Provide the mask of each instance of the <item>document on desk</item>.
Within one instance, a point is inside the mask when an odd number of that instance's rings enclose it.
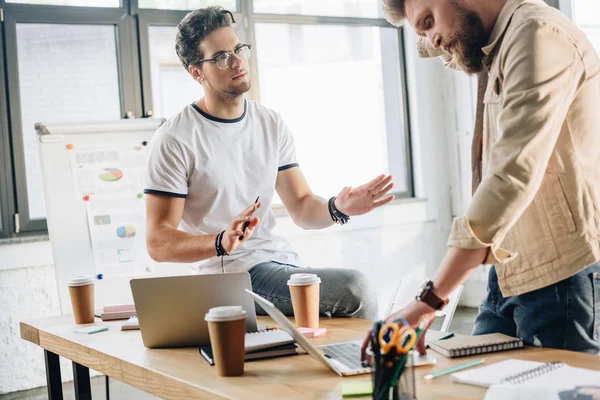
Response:
[[[471,378],[462,380],[481,381],[494,381],[487,392],[484,400],[502,400],[506,399],[523,400],[553,399],[560,400],[572,399],[591,400],[600,399],[600,371],[572,367],[559,362],[555,363],[541,363],[518,360],[508,360],[494,364],[471,371],[465,371],[465,375],[470,372]],[[506,367],[514,367],[512,375],[506,371]],[[495,373],[494,366],[496,366],[496,371],[500,373]]]

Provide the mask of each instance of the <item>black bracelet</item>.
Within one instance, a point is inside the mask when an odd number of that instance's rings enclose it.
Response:
[[[223,248],[222,243],[222,238],[225,232],[226,231],[223,231],[218,234],[217,235],[215,241],[215,246],[217,254],[217,256],[221,256],[228,255],[230,254]]]
[[[328,205],[328,209],[331,217],[334,222],[334,223],[338,223],[342,225],[347,223],[350,219],[351,218],[347,215],[338,210],[335,205],[336,196],[334,196],[329,199]]]

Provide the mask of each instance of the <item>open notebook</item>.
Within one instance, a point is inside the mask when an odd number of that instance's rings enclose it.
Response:
[[[493,400],[516,399],[522,400],[553,399],[562,400],[578,398],[587,398],[574,396],[580,390],[595,391],[600,397],[600,371],[596,371],[572,367],[560,362],[545,363],[511,359],[474,369],[459,372],[452,375],[453,381],[484,387],[490,387],[484,400]]]

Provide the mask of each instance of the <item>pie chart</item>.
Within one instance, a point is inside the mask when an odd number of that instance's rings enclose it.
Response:
[[[136,235],[136,231],[134,226],[121,226],[116,230],[117,232],[117,236],[120,238],[132,238]]]
[[[104,168],[99,176],[99,177],[102,181],[111,182],[120,180],[123,176],[123,172],[119,169],[115,168]]]

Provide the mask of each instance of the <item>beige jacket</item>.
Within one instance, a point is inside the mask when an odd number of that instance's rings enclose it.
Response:
[[[491,248],[486,263],[495,263],[503,296],[518,295],[554,284],[575,274],[600,259],[600,63],[597,55],[584,33],[559,11],[546,5],[542,0],[508,0],[494,27],[484,53],[493,55],[484,101],[483,152],[483,177],[465,216],[454,219],[448,246],[463,248]],[[422,41],[418,46],[421,57],[441,55]],[[453,68],[451,56],[443,55],[446,64]]]

